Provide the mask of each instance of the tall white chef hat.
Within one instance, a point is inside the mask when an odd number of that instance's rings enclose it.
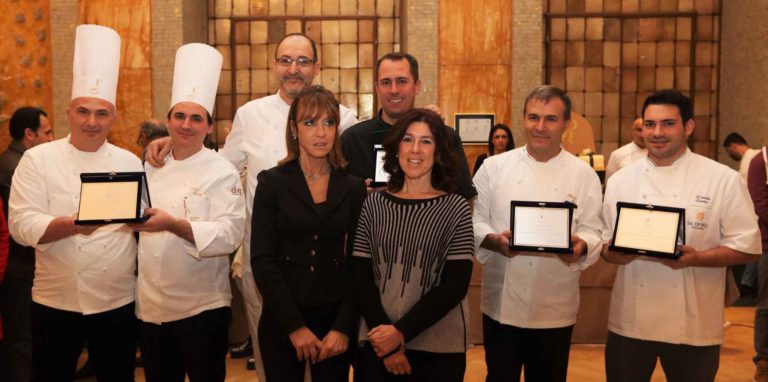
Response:
[[[193,102],[203,106],[212,116],[223,60],[222,55],[215,49],[209,45],[197,43],[191,43],[180,47],[176,52],[172,95],[170,108],[181,102]]]
[[[116,96],[121,49],[121,40],[117,32],[110,28],[98,25],[85,24],[77,27],[74,51],[73,78],[71,99],[82,97],[93,97],[103,99],[116,106]]]

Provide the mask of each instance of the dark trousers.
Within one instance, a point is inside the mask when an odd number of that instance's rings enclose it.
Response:
[[[552,381],[566,381],[571,338],[573,326],[549,329],[528,329],[502,324],[483,314],[483,336],[488,374],[486,382],[515,381],[520,381],[521,369],[525,375],[525,381],[529,382]]]
[[[34,270],[28,274],[8,273],[0,284],[0,315],[2,319],[5,339],[0,342],[0,381],[15,382],[27,382],[31,380],[32,360],[32,344],[31,309],[32,303],[31,292]]]
[[[755,309],[754,334],[754,345],[756,354],[753,360],[756,362],[761,359],[768,360],[768,252],[763,252],[760,257],[757,263],[758,273],[758,292]]]
[[[96,375],[99,381],[113,382],[134,381],[134,372],[136,337],[136,322],[133,303],[105,312],[87,315],[55,309],[33,302],[32,309],[34,381],[72,381],[84,340],[88,341],[92,350],[89,356],[93,358]]]
[[[463,382],[466,366],[466,353],[437,353],[405,349],[405,353],[412,370],[412,375],[397,376],[388,372],[381,359],[377,356],[370,343],[366,342],[364,347],[360,349],[354,368],[355,374],[353,379],[357,382],[425,382],[435,381],[446,382]]]
[[[226,355],[228,351],[228,329],[231,318],[231,311],[229,306],[206,311],[191,317],[158,325],[145,322],[140,323],[140,344],[144,365],[144,369],[147,382],[161,381],[166,382],[183,382],[188,375],[190,382],[218,382],[226,380]]]
[[[667,380],[671,382],[697,382],[714,381],[719,365],[720,346],[696,346],[672,344],[654,341],[647,341],[621,336],[609,331],[605,351],[605,358],[607,378],[607,382],[649,382],[659,358]]]
[[[265,307],[258,326],[258,337],[267,381],[300,382],[304,380],[305,362],[299,360],[296,355],[296,351],[283,329],[275,320],[267,305]],[[313,382],[347,382],[349,377],[349,361],[349,349],[344,353],[315,364],[309,364]],[[304,309],[304,318],[307,326],[315,335],[321,341],[330,330],[335,319],[338,305],[331,305]],[[353,347],[354,339],[349,338],[349,345]]]

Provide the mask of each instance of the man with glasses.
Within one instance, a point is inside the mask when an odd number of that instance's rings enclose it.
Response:
[[[250,235],[253,198],[259,172],[273,167],[287,155],[284,142],[289,109],[295,97],[307,86],[311,84],[320,71],[316,45],[308,36],[299,33],[287,34],[278,44],[272,64],[272,72],[278,80],[280,85],[277,93],[251,101],[240,107],[236,112],[231,130],[220,153],[240,170],[247,169],[246,189],[247,193],[247,217],[245,238],[243,246],[242,273],[242,284],[241,289],[244,298],[248,323],[254,349],[254,356],[260,381],[265,381],[257,337],[259,321],[262,309],[262,303],[256,293],[256,288],[250,265]],[[148,145],[147,161],[156,166],[162,166],[162,160],[170,149],[169,139],[163,138]],[[340,131],[357,123],[354,111],[340,105]],[[166,147],[160,152],[161,145]]]

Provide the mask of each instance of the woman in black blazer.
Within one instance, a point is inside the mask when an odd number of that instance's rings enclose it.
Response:
[[[349,370],[348,346],[356,328],[356,312],[353,293],[348,285],[350,274],[349,250],[366,190],[362,181],[344,172],[345,162],[341,155],[338,136],[339,104],[332,94],[320,86],[313,86],[305,89],[294,101],[290,109],[286,131],[287,157],[279,162],[278,166],[260,173],[254,199],[252,224],[251,263],[255,280],[265,303],[259,326],[259,341],[268,381],[303,381],[305,361],[310,361],[313,382],[347,381]]]

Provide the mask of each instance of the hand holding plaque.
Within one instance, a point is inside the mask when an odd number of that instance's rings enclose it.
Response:
[[[680,208],[630,203],[618,202],[616,219],[612,243],[609,247],[609,251],[638,255],[658,257],[668,259],[677,259],[680,255],[677,244],[685,244],[684,220],[685,210]]]
[[[84,173],[80,175],[81,181],[81,188],[79,209],[75,225],[97,225],[119,223],[136,223],[146,220],[143,211],[145,207],[151,207],[145,172],[113,172],[111,173]]]
[[[510,223],[512,235],[509,246],[513,250],[533,252],[546,252],[566,254],[572,254],[574,250],[571,235],[573,212],[577,205],[569,202],[545,202],[511,201]]]

